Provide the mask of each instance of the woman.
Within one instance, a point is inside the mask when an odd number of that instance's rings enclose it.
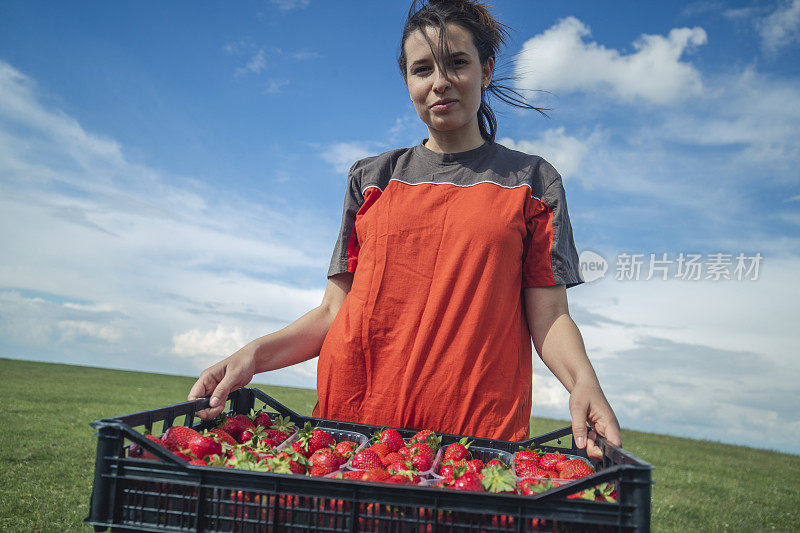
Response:
[[[413,148],[402,148],[358,161],[350,168],[341,229],[328,272],[328,283],[321,305],[278,332],[257,339],[202,373],[188,398],[213,395],[206,417],[220,412],[228,393],[249,383],[255,373],[282,368],[319,356],[315,417],[519,441],[528,437],[532,383],[531,338],[538,354],[568,390],[576,445],[598,458],[594,429],[620,445],[619,426],[587,357],[580,333],[568,313],[566,287],[581,283],[561,177],[546,160],[495,144],[496,120],[484,97],[493,86],[494,61],[505,32],[482,5],[468,0],[432,1],[419,7],[412,5],[402,36],[398,63],[416,111],[428,128],[429,137]]]

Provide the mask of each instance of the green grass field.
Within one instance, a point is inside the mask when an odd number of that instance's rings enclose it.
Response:
[[[121,415],[183,401],[194,378],[0,359],[0,371],[5,380],[0,390],[0,462],[0,531],[92,531],[82,520],[87,516],[92,483],[96,442],[89,422],[105,417]],[[624,447],[655,466],[652,506],[652,529],[656,531],[800,531],[800,456],[623,430]],[[315,400],[314,390],[257,386],[296,411],[309,415]],[[566,421],[532,418],[532,435],[567,425]]]

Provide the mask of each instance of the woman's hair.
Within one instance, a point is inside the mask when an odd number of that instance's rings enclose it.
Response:
[[[404,45],[409,36],[419,29],[433,51],[433,46],[425,32],[425,27],[439,28],[438,56],[434,55],[436,63],[445,76],[449,76],[449,64],[441,65],[441,58],[450,58],[450,52],[447,42],[446,24],[456,24],[470,32],[475,46],[478,52],[480,64],[484,65],[490,57],[495,58],[501,45],[504,45],[508,33],[505,28],[509,28],[495,19],[489,12],[486,3],[468,0],[413,0],[403,31],[398,58],[398,65],[403,76],[406,80],[407,60]],[[493,78],[487,89],[481,92],[481,103],[478,110],[478,119],[480,135],[486,140],[494,141],[497,130],[497,121],[494,113],[486,99],[489,90],[503,101],[517,107],[536,110],[545,116],[544,108],[535,107],[525,102],[525,98],[513,88],[497,84],[496,81],[510,80],[514,77]]]

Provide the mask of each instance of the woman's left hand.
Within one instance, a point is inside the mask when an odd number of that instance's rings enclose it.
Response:
[[[609,442],[617,446],[621,446],[621,440],[619,423],[599,384],[595,383],[587,385],[576,384],[571,391],[569,402],[570,413],[572,418],[573,438],[577,448],[586,448],[587,454],[590,458],[598,460],[602,459],[602,451],[596,444],[597,433],[604,436]],[[593,429],[587,432],[587,423]]]

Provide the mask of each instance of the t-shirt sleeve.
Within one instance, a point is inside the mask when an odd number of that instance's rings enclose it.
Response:
[[[360,180],[356,171],[357,161],[350,169],[348,173],[347,188],[344,201],[342,220],[338,237],[333,252],[327,276],[329,277],[341,273],[355,271],[358,258],[358,242],[355,231],[355,223],[356,215],[364,202],[364,198],[360,189]]]
[[[569,217],[565,193],[561,177],[552,165],[542,159],[537,166],[534,182],[538,182],[543,193],[541,198],[531,197],[526,210],[526,234],[523,259],[523,288],[557,285],[564,285],[568,288],[583,283],[580,271],[578,253],[574,242],[572,228]]]

